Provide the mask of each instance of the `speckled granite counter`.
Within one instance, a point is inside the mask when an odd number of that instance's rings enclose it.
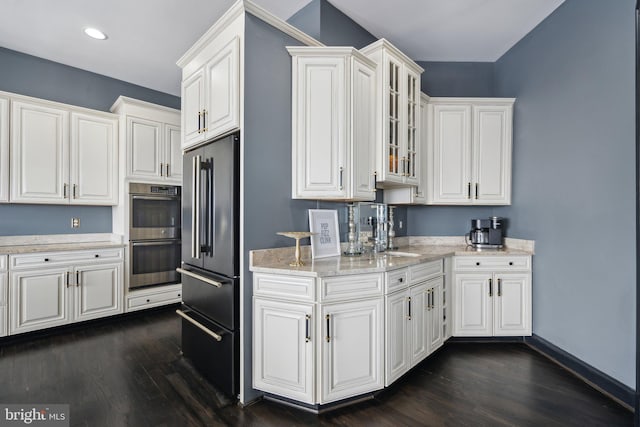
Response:
[[[294,258],[294,247],[259,250],[251,251],[251,263],[250,270],[254,272],[292,274],[316,277],[377,272],[383,272],[450,256],[528,256],[534,254],[534,242],[516,239],[507,239],[505,248],[497,250],[477,250],[466,245],[463,237],[406,237],[397,239],[398,249],[378,254],[369,253],[354,257],[341,256],[311,260],[309,245],[301,247],[302,260],[306,265],[299,267],[292,267],[288,265]]]
[[[125,245],[122,241],[122,236],[109,233],[94,233],[90,234],[77,234],[55,235],[29,236],[0,236],[0,255],[7,255],[55,251],[68,251],[90,249],[111,248],[124,247]]]

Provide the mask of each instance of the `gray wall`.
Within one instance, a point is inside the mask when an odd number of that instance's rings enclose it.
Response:
[[[179,109],[180,105],[180,98],[104,76],[3,48],[0,48],[0,90],[104,111],[108,111],[118,96],[123,95]],[[0,235],[62,234],[111,232],[111,207],[82,207],[39,205],[0,204]],[[70,229],[70,219],[78,216],[81,220],[81,227],[77,229]]]
[[[441,62],[415,61],[425,70],[421,77],[421,85],[422,91],[430,96],[463,97],[489,97],[494,96],[494,63],[484,62]]]
[[[511,235],[537,240],[534,261],[533,305],[534,333],[627,385],[635,389],[635,206],[634,1],[568,0],[496,63],[496,95],[515,97],[513,205],[497,212],[511,218]]]
[[[309,4],[292,16],[288,21],[290,24],[295,26],[328,46],[352,46],[359,49],[379,39],[374,36],[326,0],[312,0]]]

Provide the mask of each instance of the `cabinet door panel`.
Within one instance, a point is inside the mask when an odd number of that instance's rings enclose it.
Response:
[[[70,311],[68,307],[67,276],[68,270],[64,268],[11,273],[10,296],[10,334],[19,333],[66,324],[70,322]]]
[[[428,350],[428,354],[439,348],[443,343],[443,329],[442,325],[443,321],[443,298],[442,294],[443,288],[443,277],[438,278],[427,282],[431,292],[429,297],[430,301],[428,313]]]
[[[129,157],[128,175],[131,177],[160,177],[161,159],[160,145],[161,131],[161,123],[134,117],[127,117],[127,128],[129,145],[128,149],[130,150]]]
[[[454,315],[454,336],[492,336],[492,302],[489,296],[489,281],[493,279],[491,274],[457,274],[455,277],[455,293],[454,297],[455,301]]]
[[[166,124],[164,138],[166,148],[165,159],[165,167],[166,169],[164,173],[168,180],[176,180],[179,184],[182,182],[183,168],[182,159],[181,136],[179,127],[174,125]]]
[[[433,203],[440,203],[471,204],[469,189],[471,182],[470,170],[471,152],[471,107],[467,105],[439,105],[433,105],[433,166],[434,172],[433,187]]]
[[[420,136],[420,75],[407,70],[405,91],[406,93],[406,116],[405,120],[407,129],[406,130],[404,143],[406,156],[405,169],[405,183],[412,185],[418,185],[420,178],[421,151]]]
[[[382,298],[338,304],[327,304],[322,307],[321,322],[321,330],[324,338],[322,342],[322,359],[321,374],[322,382],[320,403],[326,403],[381,389],[384,383],[383,378],[383,358],[382,354],[383,326]]]
[[[239,127],[239,79],[240,43],[238,37],[234,37],[218,54],[207,63],[206,68],[208,90],[205,116],[206,140],[215,137]]]
[[[0,97],[0,202],[5,202],[9,201],[9,119],[9,99],[4,97]]]
[[[429,335],[431,319],[430,316],[431,311],[428,306],[429,296],[427,284],[426,282],[422,284],[410,287],[411,309],[410,325],[411,341],[410,350],[411,366],[414,366],[426,357],[429,352]]]
[[[405,110],[406,98],[404,91],[405,85],[402,61],[385,51],[383,58],[382,72],[384,76],[383,125],[383,137],[381,170],[382,174],[381,181],[403,183],[404,163],[406,138],[404,134],[406,130],[406,114]]]
[[[205,127],[203,121],[202,113],[205,103],[204,99],[205,91],[204,86],[205,80],[204,73],[204,69],[200,69],[182,83],[182,103],[181,107],[182,113],[182,126],[184,139],[182,148],[187,148],[203,140],[205,135],[202,131]]]
[[[68,152],[69,138],[68,134],[69,116],[67,111],[36,104],[14,101],[12,105],[12,139],[11,200],[18,202],[53,203],[66,203],[65,187],[68,191]]]
[[[253,387],[257,389],[311,404],[314,403],[314,360],[313,343],[315,339],[312,335],[313,306],[309,304],[288,303],[258,298],[254,298],[253,363]]]
[[[497,288],[494,294],[494,314],[495,318],[494,323],[494,335],[501,336],[514,336],[531,335],[531,312],[530,314],[531,289],[529,276],[525,274],[496,274],[496,281]]]
[[[117,121],[78,113],[71,113],[71,180],[72,184],[71,193],[71,204],[112,205],[117,204],[117,144],[116,133]]]
[[[408,331],[409,327],[408,312],[408,291],[401,291],[385,297],[385,382],[385,386],[389,385],[407,371],[411,365],[409,342],[411,338]]]
[[[297,86],[294,91],[294,113],[300,116],[293,119],[296,141],[292,151],[295,182],[292,198],[327,197],[344,197],[346,184],[345,179],[350,173],[344,170],[345,164],[345,143],[344,102],[345,93],[344,82],[345,65],[343,58],[297,58]]]
[[[476,199],[479,204],[493,203],[510,204],[511,158],[511,107],[497,106],[474,106],[474,180],[478,187]]]
[[[75,321],[87,320],[122,313],[122,297],[121,293],[122,285],[122,269],[121,264],[109,264],[105,265],[88,266],[76,269],[75,282]]]
[[[357,60],[354,60],[352,79],[353,101],[351,114],[353,118],[352,127],[353,136],[350,162],[353,166],[353,198],[360,200],[375,200],[374,172],[375,156],[375,146],[372,141],[375,141],[376,129],[376,115],[375,104],[376,100],[375,83],[375,70]]]

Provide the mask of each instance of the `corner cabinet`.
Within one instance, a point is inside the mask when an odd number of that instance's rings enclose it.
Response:
[[[428,179],[427,184],[427,204],[442,205],[509,205],[511,200],[512,140],[512,121],[514,98],[431,98],[428,105],[429,135],[427,142]]]
[[[35,100],[13,99],[11,103],[11,201],[23,203],[77,204],[82,205],[117,205],[118,146],[117,119],[112,114],[76,109],[59,104]]]
[[[375,64],[353,48],[341,47],[288,47],[292,60],[292,199],[316,199],[373,201],[375,197],[376,176],[373,140],[375,136],[376,118]]]
[[[424,70],[407,56],[385,39],[381,39],[359,50],[366,56],[377,64],[376,79],[376,88],[379,98],[376,104],[376,115],[378,120],[375,137],[376,167],[379,182],[384,186],[410,185],[417,186],[420,180],[421,149],[420,144],[420,114],[419,110],[421,87],[421,74]]]
[[[182,108],[183,150],[202,142],[230,132],[239,129],[240,115],[240,37],[236,36],[229,39],[223,35],[212,42],[207,51],[215,51],[200,68],[188,75],[183,74],[182,89]]]
[[[31,331],[123,313],[123,284],[122,280],[123,248],[80,251],[41,253],[9,256],[9,333],[14,334]]]
[[[478,257],[462,256],[453,258],[454,319],[453,328],[453,336],[530,336],[532,332],[531,311],[531,256],[486,256]]]
[[[121,130],[121,139],[124,143],[121,158],[121,164],[125,165],[125,178],[145,182],[182,184],[182,157],[180,121],[180,111],[170,108],[122,96],[111,106],[111,111],[120,115]]]
[[[0,96],[0,202],[9,202],[9,147],[10,143],[9,138],[10,133],[9,130],[10,125],[9,116],[9,97]]]
[[[253,324],[253,387],[262,391],[312,405],[329,403],[381,389],[384,385],[383,351],[383,302],[382,298],[383,278],[381,273],[335,276],[325,278],[272,274],[254,273]]]

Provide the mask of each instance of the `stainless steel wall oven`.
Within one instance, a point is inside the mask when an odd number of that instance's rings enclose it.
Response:
[[[179,283],[181,278],[175,269],[180,266],[181,258],[181,192],[179,186],[172,186],[136,183],[129,183],[130,224],[129,229],[129,288],[137,288],[145,286]]]

